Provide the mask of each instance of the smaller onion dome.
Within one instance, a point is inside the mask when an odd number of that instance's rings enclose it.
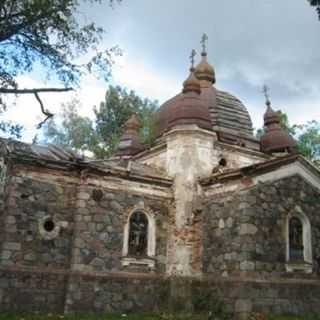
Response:
[[[203,102],[200,96],[201,90],[200,84],[199,80],[195,77],[194,72],[194,68],[191,68],[189,77],[187,79],[184,83],[182,93],[179,98],[173,101],[172,102],[166,111],[167,113],[167,130],[177,125],[194,124],[203,129],[212,130],[212,125],[210,119],[210,114],[208,109]]]
[[[141,125],[138,118],[134,113],[125,123],[123,126],[123,133],[120,138],[120,142],[118,148],[118,149],[115,155],[118,156],[131,156],[136,154],[144,149],[144,146],[140,143],[139,134],[139,130],[141,127]]]
[[[261,151],[268,153],[285,152],[289,152],[289,153],[293,152],[295,146],[295,142],[291,135],[287,131],[281,127],[279,114],[272,109],[269,99],[267,99],[266,106],[267,104],[267,109],[264,115],[264,121],[265,133],[261,137],[260,141],[261,147]]]
[[[195,72],[196,77],[201,81],[207,81],[214,84],[216,82],[215,71],[213,67],[208,63],[207,56],[206,43],[208,39],[207,35],[205,34],[204,34],[201,41],[202,47],[202,55],[201,53],[202,58],[200,62],[196,67]]]
[[[185,93],[191,92],[195,92],[199,94],[201,93],[201,89],[200,82],[195,76],[194,72],[194,68],[192,67],[190,70],[190,74],[188,78],[183,82],[183,88],[182,92]]]
[[[154,121],[155,125],[155,131],[156,137],[159,137],[166,132],[175,126],[180,125],[187,125],[191,124],[196,125],[200,128],[212,131],[212,125],[209,110],[205,103],[201,97],[201,86],[200,81],[195,77],[194,58],[196,54],[195,50],[192,50],[191,59],[191,65],[190,74],[183,84],[183,88],[182,92],[162,105],[155,115]]]
[[[209,64],[207,59],[207,55],[206,53],[202,53],[202,59],[200,63],[196,66],[195,73],[196,77],[201,81],[204,80],[212,83],[215,84],[216,82],[215,72],[213,67]]]

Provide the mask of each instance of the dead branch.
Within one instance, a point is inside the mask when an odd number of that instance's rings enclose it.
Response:
[[[1,88],[0,86],[0,93],[7,94],[32,94],[39,93],[60,92],[64,92],[71,91],[74,89],[72,88],[41,88],[27,89],[23,89],[5,88]]]
[[[44,108],[44,104],[40,98],[39,93],[61,92],[73,91],[73,88],[43,88],[23,89],[2,88],[0,88],[0,93],[7,94],[17,94],[15,95],[22,94],[34,94],[35,97],[40,104],[41,112],[47,117],[37,125],[38,130],[39,129],[43,126],[46,121],[54,116],[55,115],[48,110]]]
[[[38,92],[34,92],[34,94],[36,98],[40,105],[41,111],[46,117],[43,121],[38,124],[37,128],[40,129],[45,122],[50,118],[54,116],[54,114],[50,112],[46,109],[44,107],[43,103],[38,94]]]

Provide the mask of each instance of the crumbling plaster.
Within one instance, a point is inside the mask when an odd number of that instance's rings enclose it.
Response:
[[[172,230],[168,245],[168,260],[167,273],[188,276],[190,275],[201,274],[201,265],[199,256],[201,253],[201,235],[198,230],[197,224],[201,223],[201,217],[198,213],[201,207],[202,190],[198,183],[198,179],[210,176],[213,170],[219,167],[219,162],[223,157],[226,161],[226,167],[221,170],[247,166],[264,160],[265,156],[258,152],[235,146],[232,150],[225,145],[218,142],[216,133],[201,129],[195,125],[181,125],[174,128],[162,137],[162,144],[149,153],[144,154],[138,161],[152,166],[159,167],[165,170],[168,176],[174,179],[173,189],[174,197],[174,207],[171,211],[172,225]]]

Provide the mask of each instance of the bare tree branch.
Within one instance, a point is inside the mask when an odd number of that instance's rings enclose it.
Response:
[[[7,94],[30,94],[41,93],[41,92],[45,93],[52,92],[66,92],[71,91],[74,89],[70,87],[66,88],[42,88],[24,89],[6,88],[1,88],[0,86],[0,93]]]
[[[0,88],[0,94],[34,94],[35,97],[40,104],[41,112],[47,117],[37,125],[38,130],[39,129],[44,125],[46,121],[54,116],[53,112],[52,114],[48,109],[45,109],[44,105],[41,99],[40,98],[39,93],[62,92],[72,91],[74,89],[72,88],[42,88],[24,89],[4,88]]]
[[[44,107],[43,103],[38,94],[38,92],[34,92],[34,94],[36,98],[40,105],[41,109],[41,111],[46,117],[43,121],[38,124],[37,128],[40,129],[45,122],[50,118],[54,116],[54,114],[53,114],[46,109]]]

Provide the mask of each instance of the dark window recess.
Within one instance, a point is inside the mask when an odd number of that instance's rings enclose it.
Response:
[[[43,226],[46,232],[51,232],[53,231],[55,227],[55,223],[51,220],[47,220],[45,221]]]
[[[290,219],[289,226],[289,244],[290,260],[297,261],[302,261],[304,260],[304,256],[303,235],[303,227],[301,222],[300,219],[294,217]]]
[[[223,167],[225,167],[227,164],[227,160],[225,158],[221,158],[219,162],[219,165]]]
[[[148,220],[147,215],[142,212],[136,212],[131,215],[129,223],[129,238],[128,251],[130,256],[134,256],[138,257],[147,256],[148,231]]]
[[[102,200],[103,196],[103,191],[100,189],[94,189],[92,192],[92,197],[94,201],[98,202]]]

